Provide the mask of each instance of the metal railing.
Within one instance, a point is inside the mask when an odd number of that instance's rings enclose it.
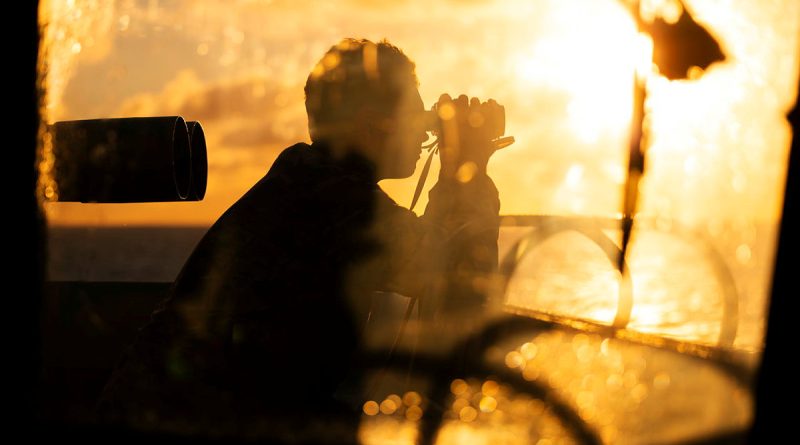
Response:
[[[516,215],[503,217],[504,226],[529,227],[533,230],[515,243],[500,262],[499,271],[503,280],[503,296],[523,259],[529,255],[541,244],[556,235],[566,232],[573,232],[581,234],[601,249],[608,259],[612,267],[616,265],[621,252],[620,247],[602,230],[621,230],[621,219],[597,217],[583,217],[540,215]],[[720,332],[717,342],[718,347],[731,349],[736,339],[739,321],[739,297],[734,279],[723,257],[702,233],[676,223],[670,224],[670,230],[663,230],[649,220],[637,219],[637,231],[654,230],[674,235],[682,239],[690,241],[691,245],[700,250],[703,256],[713,268],[717,283],[722,287],[723,307]],[[630,321],[635,299],[629,274],[620,275],[616,314],[612,326],[618,329],[625,329]]]
[[[508,385],[515,391],[532,395],[547,403],[550,410],[580,443],[592,445],[603,443],[598,432],[579,416],[575,408],[546,384],[524,379],[520,373],[502,366],[493,366],[485,362],[486,351],[491,347],[521,334],[561,329],[595,333],[625,342],[666,350],[702,361],[730,377],[739,387],[750,388],[754,371],[747,353],[733,349],[738,323],[738,294],[733,276],[721,255],[704,235],[688,228],[673,223],[666,232],[647,220],[637,221],[638,230],[655,230],[668,233],[689,241],[711,265],[723,292],[723,313],[717,345],[706,345],[677,340],[657,335],[635,332],[627,330],[635,300],[630,275],[621,276],[615,318],[610,325],[568,316],[521,309],[506,309],[513,314],[490,322],[474,333],[459,341],[444,355],[394,351],[388,363],[384,350],[364,354],[362,370],[366,371],[381,368],[410,373],[431,380],[431,390],[428,394],[428,405],[420,420],[417,444],[428,445],[434,442],[446,419],[447,401],[450,396],[450,382],[455,378],[494,378]],[[532,254],[539,245],[556,235],[567,232],[578,232],[599,247],[614,268],[621,253],[619,246],[603,231],[620,230],[621,219],[539,215],[503,216],[503,226],[529,227],[533,229],[514,243],[499,263],[499,272],[503,280],[502,294],[503,299],[523,259]],[[741,443],[747,435],[747,427],[739,431],[724,431],[694,440],[692,444]]]

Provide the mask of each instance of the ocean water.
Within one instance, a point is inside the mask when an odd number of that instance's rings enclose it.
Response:
[[[48,280],[55,281],[119,282],[172,282],[197,243],[207,231],[207,227],[144,227],[140,226],[84,227],[54,226],[48,228],[47,265]]]

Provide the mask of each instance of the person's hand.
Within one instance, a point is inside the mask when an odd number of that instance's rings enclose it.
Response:
[[[440,178],[455,178],[462,182],[469,182],[475,175],[485,174],[488,161],[496,149],[492,139],[499,136],[496,121],[498,116],[503,116],[502,106],[492,99],[486,102],[481,103],[478,98],[468,99],[466,95],[461,95],[454,100],[447,94],[443,94],[435,106],[441,122],[441,130],[439,147],[441,162]]]

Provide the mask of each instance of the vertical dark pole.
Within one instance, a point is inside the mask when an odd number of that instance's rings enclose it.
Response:
[[[645,156],[642,145],[644,127],[646,92],[646,79],[634,71],[633,82],[634,91],[633,100],[633,110],[629,138],[629,144],[627,176],[623,191],[622,234],[620,253],[617,262],[617,268],[620,273],[621,279],[630,271],[626,270],[626,258],[632,233],[638,198],[638,189],[641,178],[644,172]],[[628,325],[631,307],[617,309],[617,316],[614,321],[614,327],[623,328]],[[640,6],[638,0],[631,7],[637,26],[637,31],[642,32],[643,22],[640,13]]]
[[[797,437],[797,418],[794,395],[797,382],[797,366],[790,364],[797,354],[797,330],[790,328],[790,323],[796,324],[798,315],[790,303],[800,296],[797,273],[799,259],[797,249],[797,231],[800,227],[800,221],[797,216],[800,186],[800,114],[797,101],[788,118],[792,127],[793,135],[785,189],[784,202],[769,309],[766,340],[762,363],[755,389],[755,418],[748,442],[752,444],[769,443],[780,437]]]
[[[31,364],[31,371],[28,375],[29,382],[33,389],[29,402],[29,408],[34,416],[38,414],[41,360],[41,328],[40,324],[42,308],[43,292],[43,283],[45,276],[45,258],[46,248],[45,219],[37,196],[38,171],[36,150],[37,146],[37,138],[40,121],[39,109],[40,99],[38,88],[38,80],[37,65],[39,48],[38,1],[33,1],[29,14],[31,26],[30,32],[33,43],[30,48],[29,70],[33,73],[29,86],[31,98],[29,112],[31,124],[26,130],[31,136],[32,155],[29,160],[30,184],[33,192],[30,198],[30,204],[32,211],[31,227],[34,232],[34,247],[31,262],[34,268],[34,278],[31,283],[32,287],[29,300],[29,312],[31,322],[28,326],[34,347],[29,349],[28,360]]]
[[[630,132],[628,164],[624,195],[622,228],[623,232],[621,254],[618,260],[618,268],[620,272],[624,272],[625,258],[631,234],[638,198],[638,186],[644,171],[645,161],[645,156],[642,145],[644,120],[645,116],[644,104],[646,99],[646,81],[635,75],[634,86],[634,95],[633,112]]]
[[[9,45],[8,66],[5,90],[15,99],[5,105],[13,119],[4,128],[5,161],[11,171],[21,172],[8,180],[7,199],[2,203],[5,208],[18,204],[19,210],[5,210],[6,222],[4,257],[8,260],[4,283],[4,311],[7,322],[3,324],[11,327],[6,336],[9,347],[3,354],[7,375],[4,385],[14,393],[19,392],[19,403],[9,404],[11,414],[8,424],[13,432],[16,427],[24,430],[33,424],[37,411],[40,361],[40,319],[44,265],[44,219],[37,200],[36,187],[38,177],[36,165],[37,135],[39,124],[39,97],[37,85],[37,63],[39,44],[38,15],[38,1],[20,2],[10,23],[14,43]],[[31,436],[29,431],[23,437]]]

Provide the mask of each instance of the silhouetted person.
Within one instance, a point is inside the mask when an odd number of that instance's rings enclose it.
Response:
[[[412,61],[390,43],[347,39],[330,49],[308,77],[305,89],[311,144],[300,143],[283,150],[266,175],[217,220],[202,239],[176,279],[170,296],[158,309],[108,383],[98,406],[100,414],[112,421],[185,432],[258,435],[265,431],[280,437],[303,437],[317,420],[342,417],[340,437],[332,426],[324,431],[333,440],[354,440],[359,410],[333,397],[346,374],[352,373],[359,348],[361,331],[376,290],[419,297],[422,311],[430,319],[444,313],[481,310],[490,273],[496,268],[499,200],[497,191],[485,168],[494,149],[483,127],[470,125],[468,115],[493,104],[441,96],[438,106],[450,129],[441,135],[441,171],[422,218],[397,204],[376,185],[380,179],[409,177],[414,171],[426,139],[425,114]]]

